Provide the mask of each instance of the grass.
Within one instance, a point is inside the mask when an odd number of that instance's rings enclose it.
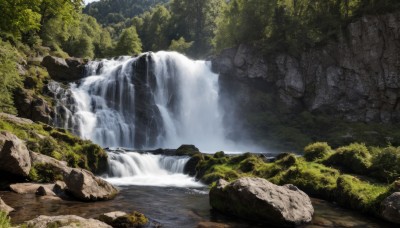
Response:
[[[2,211],[0,211],[0,227],[3,228],[7,228],[11,227],[11,224],[10,219],[7,214],[6,212]]]

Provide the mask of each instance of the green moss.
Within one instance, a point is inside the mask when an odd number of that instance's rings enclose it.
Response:
[[[225,157],[225,153],[222,151],[218,151],[220,152],[216,152],[213,156],[213,158],[216,158],[217,159]]]
[[[113,221],[113,227],[144,227],[149,223],[149,219],[143,214],[136,211],[135,211],[130,214],[123,216],[119,217]]]
[[[354,143],[347,146],[341,147],[336,150],[331,156],[323,163],[329,165],[334,165],[339,167],[345,171],[353,172],[359,174],[365,174],[368,170],[372,163],[372,157],[367,148],[364,144]]]
[[[325,142],[317,142],[309,145],[304,148],[304,156],[307,161],[313,161],[326,158],[328,156],[332,153],[332,148]]]
[[[53,183],[58,180],[63,180],[63,177],[61,172],[57,170],[54,170],[51,165],[45,164],[35,164],[31,169],[29,175],[29,179],[32,181],[40,183]]]
[[[175,152],[176,155],[181,156],[187,155],[191,155],[195,154],[199,152],[199,149],[193,145],[181,145]]]
[[[371,167],[372,172],[373,176],[377,178],[382,181],[389,183],[394,181],[400,177],[400,147],[395,147],[389,146],[383,149],[375,149],[377,152],[374,153],[373,163]]]
[[[364,181],[356,177],[349,175],[343,175],[338,178],[337,183],[337,188],[335,192],[335,198],[338,203],[342,206],[358,210],[365,213],[373,214],[377,216],[379,215],[379,210],[380,204],[383,200],[385,198],[391,194],[390,186],[375,183],[371,183],[368,181]]]
[[[11,227],[11,224],[10,219],[7,214],[6,212],[2,211],[0,211],[0,227],[3,228],[7,228]]]

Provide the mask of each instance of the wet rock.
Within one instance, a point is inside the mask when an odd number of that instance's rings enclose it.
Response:
[[[99,220],[107,224],[112,225],[117,218],[119,217],[126,216],[127,214],[126,212],[120,211],[115,211],[113,212],[105,213],[99,216],[98,219]]]
[[[8,214],[13,211],[14,211],[14,208],[13,208],[9,206],[0,198],[0,211],[3,211],[7,213],[5,214]]]
[[[196,168],[199,163],[200,162],[204,159],[202,154],[198,153],[198,154],[193,155],[188,161],[185,165],[184,168],[183,173],[188,175],[191,176],[195,176],[197,172]]]
[[[388,221],[391,222],[395,223],[400,224],[400,192],[395,192],[384,200],[381,204],[381,217]]]
[[[290,227],[311,222],[314,211],[310,198],[303,192],[293,185],[277,186],[262,178],[241,178],[229,184],[229,183],[223,180],[219,180],[216,185],[210,191],[210,203],[213,208],[221,212],[250,220],[277,225],[283,227]]]
[[[64,180],[67,186],[69,192],[76,198],[80,200],[87,201],[109,200],[114,198],[119,191],[112,185],[106,181],[100,178],[95,176],[90,172],[86,170],[73,168],[70,173],[64,175]]]
[[[85,67],[86,63],[83,59],[75,58],[70,58],[64,59],[52,56],[47,56],[43,58],[41,65],[47,68],[47,72],[48,71],[51,78],[56,81],[67,82],[75,81],[81,79],[85,76]]]
[[[213,222],[200,222],[197,226],[197,228],[229,228],[232,227],[226,224]]]
[[[0,134],[0,169],[9,173],[21,176],[28,176],[29,172],[31,168],[31,161],[28,150],[23,142],[16,136],[3,130]]]
[[[42,215],[32,220],[26,222],[26,225],[31,228],[36,228],[59,227],[75,227],[96,228],[110,228],[112,227],[98,220],[92,219],[87,219],[74,215],[49,216]]]
[[[56,194],[51,189],[47,187],[42,185],[43,186],[41,186],[36,190],[35,194],[39,196],[56,196]]]
[[[20,194],[35,194],[40,187],[42,187],[48,189],[53,189],[54,185],[55,184],[47,184],[29,183],[18,183],[16,184],[12,184],[9,186],[12,191],[17,193]]]

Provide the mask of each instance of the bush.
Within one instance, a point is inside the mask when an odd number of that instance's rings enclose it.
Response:
[[[337,149],[335,153],[330,156],[324,163],[328,165],[334,165],[339,167],[346,171],[353,172],[359,174],[365,174],[371,166],[371,161],[372,157],[367,148],[364,144],[354,143],[347,146],[341,147]]]
[[[35,164],[31,169],[29,175],[29,177],[32,181],[42,183],[53,183],[58,180],[63,180],[63,178],[62,173],[58,170],[54,169],[51,165],[47,164]]]
[[[386,181],[389,183],[394,181],[398,178],[400,177],[400,148],[398,147],[394,147],[390,146],[390,147],[385,148],[379,153],[374,157],[373,162],[371,168],[373,171],[373,175],[377,178],[382,181]]]
[[[304,150],[304,158],[308,161],[313,161],[326,158],[332,152],[332,148],[325,142],[316,142],[305,147]]]

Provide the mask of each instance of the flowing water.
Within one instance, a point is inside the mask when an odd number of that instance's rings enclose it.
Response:
[[[141,154],[134,152],[122,152],[112,151],[110,155],[110,171],[106,178],[118,186],[121,193],[113,200],[93,203],[63,200],[45,197],[38,197],[33,194],[18,194],[11,192],[0,192],[0,197],[9,205],[17,210],[11,213],[12,223],[17,224],[32,219],[39,215],[60,215],[73,214],[88,218],[96,217],[103,213],[119,210],[129,212],[135,210],[142,212],[153,220],[160,223],[166,228],[194,228],[201,222],[217,222],[240,228],[253,227],[267,227],[263,225],[243,221],[235,217],[228,217],[211,210],[209,205],[208,188],[181,173],[188,158],[146,154]],[[321,200],[312,199],[315,212],[312,224],[304,227],[315,227],[390,227],[390,225],[341,208]]]
[[[146,53],[138,57],[121,57],[116,59],[95,61],[88,63],[86,77],[80,81],[70,84],[70,90],[63,89],[55,82],[50,87],[58,102],[57,107],[56,124],[61,127],[70,129],[76,134],[86,139],[90,139],[103,147],[120,147],[141,149],[162,148],[176,148],[183,144],[194,144],[203,151],[215,152],[220,150],[237,151],[240,145],[227,139],[224,130],[224,110],[220,110],[218,76],[210,70],[210,63],[206,61],[195,61],[175,52],[160,52],[156,53]]]

